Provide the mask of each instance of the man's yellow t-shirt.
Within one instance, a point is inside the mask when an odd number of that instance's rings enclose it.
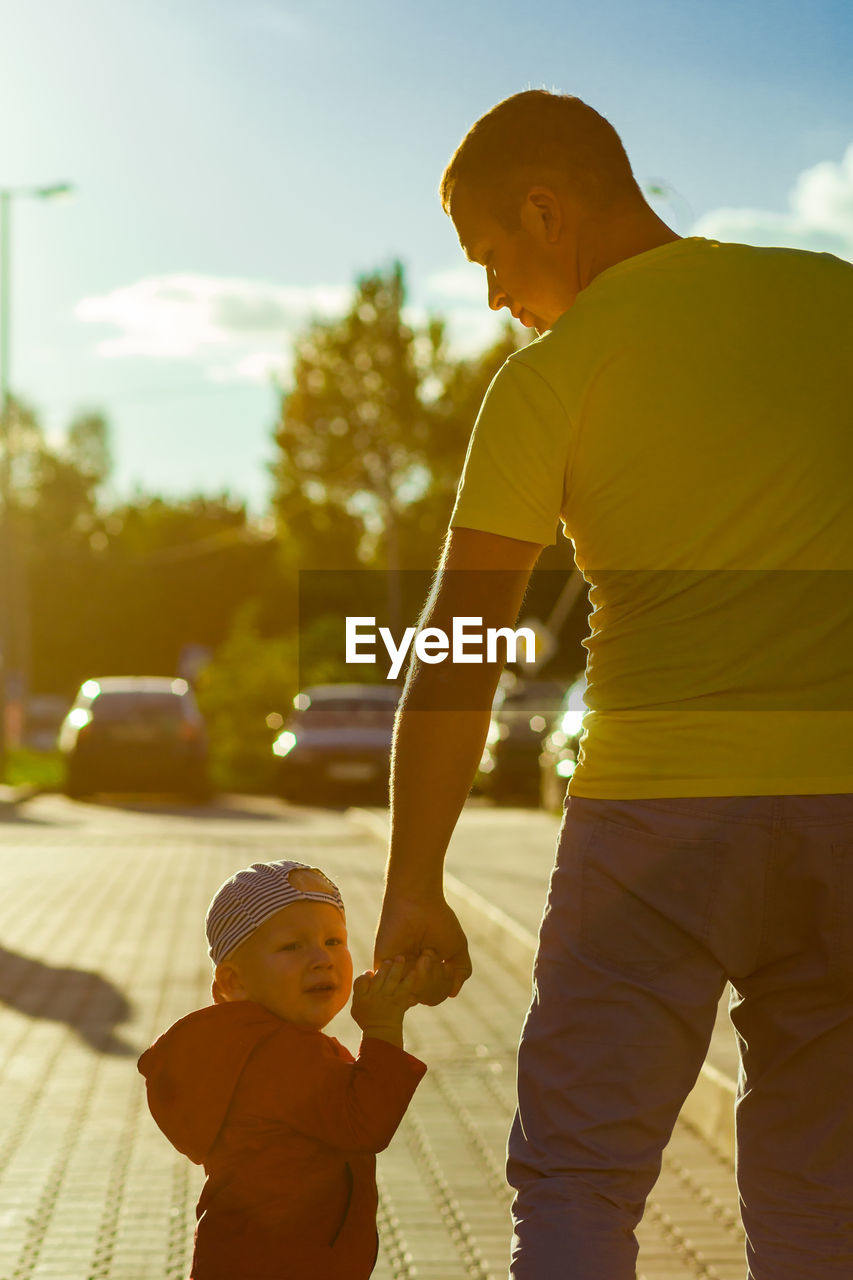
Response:
[[[534,542],[552,544],[561,519],[590,592],[585,733],[570,793],[603,798],[853,792],[853,266],[830,255],[687,238],[626,259],[598,275],[548,333],[510,357],[491,384],[474,427],[451,524]]]

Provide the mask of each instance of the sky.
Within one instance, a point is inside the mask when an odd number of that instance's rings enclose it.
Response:
[[[268,507],[280,384],[286,387],[293,339],[313,316],[333,316],[346,308],[356,277],[401,259],[406,268],[411,321],[443,314],[460,355],[484,347],[497,322],[486,306],[483,272],[465,261],[436,194],[441,171],[475,118],[509,94],[536,86],[578,95],[602,112],[620,132],[640,184],[663,190],[651,203],[678,233],[825,250],[853,259],[853,9],[848,0],[647,0],[541,0],[534,6],[495,0],[28,0],[0,0],[0,188],[71,182],[74,196],[55,200],[14,197],[11,233],[12,389],[35,407],[56,445],[75,414],[96,407],[109,418],[115,470],[108,495],[228,493],[260,516]]]

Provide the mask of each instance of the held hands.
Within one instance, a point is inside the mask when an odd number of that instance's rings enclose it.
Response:
[[[412,1003],[436,1005],[449,997],[455,997],[472,972],[466,937],[455,914],[439,892],[434,899],[427,899],[425,895],[406,895],[387,887],[374,946],[374,965],[379,965],[384,957],[402,955],[410,958],[418,974]]]

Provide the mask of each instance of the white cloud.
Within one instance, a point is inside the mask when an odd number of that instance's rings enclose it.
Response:
[[[508,312],[495,313],[489,309],[487,284],[484,269],[477,264],[462,262],[453,267],[431,274],[424,282],[424,297],[430,311],[441,316],[446,322],[449,346],[455,356],[463,358],[477,355],[496,342],[506,322]],[[518,324],[518,334],[527,332]]]
[[[105,359],[130,358],[190,361],[203,369],[210,381],[268,383],[272,379],[287,381],[291,367],[293,340],[313,316],[323,319],[345,314],[354,296],[351,285],[283,286],[257,281],[182,273],[145,278],[102,295],[86,297],[77,304],[74,315],[84,324],[107,326],[111,331],[96,342],[95,353]],[[445,318],[450,349],[458,357],[474,356],[496,341],[505,319],[488,309],[482,269],[467,264],[429,276],[415,305],[406,307],[405,322],[418,329],[425,325],[431,313]]]
[[[213,381],[223,383],[243,381],[266,384],[271,382],[282,383],[286,380],[290,367],[289,357],[280,351],[258,351],[247,355],[228,366],[215,366],[208,369],[208,376]]]
[[[482,266],[473,263],[465,262],[454,267],[431,275],[425,280],[425,288],[428,295],[440,302],[447,299],[475,302],[483,304],[487,301],[487,289],[485,272]]]
[[[482,303],[478,306],[457,306],[442,310],[442,314],[447,324],[447,333],[450,349],[455,356],[462,358],[477,356],[497,341],[509,315],[506,311],[499,314],[489,310],[486,304]],[[512,326],[521,334],[529,333],[514,321]]]
[[[74,312],[81,322],[112,326],[118,332],[97,342],[96,353],[104,358],[135,357],[193,360],[205,366],[213,380],[268,381],[271,371],[281,372],[287,367],[292,340],[312,317],[326,317],[343,313],[352,298],[352,287],[335,285],[282,286],[256,281],[179,273],[143,279],[105,294],[81,299]]]
[[[853,144],[850,144],[840,162],[824,161],[802,172],[797,178],[789,199],[790,209],[787,213],[745,208],[719,208],[701,217],[692,228],[694,235],[766,245],[782,245],[830,252],[853,259]]]

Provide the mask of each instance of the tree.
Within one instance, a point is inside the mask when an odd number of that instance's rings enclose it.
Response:
[[[34,409],[14,402],[10,416],[13,486],[3,601],[9,633],[7,670],[23,676],[14,686],[68,694],[87,676],[101,674],[175,674],[185,645],[195,644],[214,650],[228,634],[235,612],[250,597],[260,600],[259,615],[268,634],[295,630],[295,610],[282,614],[283,590],[271,531],[250,522],[244,505],[224,495],[169,500],[147,494],[106,507],[101,491],[110,469],[109,430],[103,414],[90,410],[75,417],[61,446],[48,443]]]
[[[296,635],[276,638],[263,635],[258,625],[259,601],[246,602],[236,610],[229,630],[213,659],[200,675],[198,685],[199,706],[206,718],[210,742],[211,775],[217,789],[265,792],[274,786],[274,757],[271,750],[273,740],[291,706],[298,688]]]
[[[403,268],[396,262],[387,275],[378,272],[359,278],[351,309],[342,320],[315,322],[296,343],[293,388],[284,395],[275,437],[280,454],[273,468],[276,484],[274,499],[285,555],[291,566],[305,569],[426,568],[433,566],[448,522],[470,433],[483,395],[498,369],[519,343],[508,321],[496,342],[478,357],[458,361],[449,352],[444,321],[434,316],[418,331],[404,322],[405,287]]]
[[[99,410],[88,410],[77,415],[72,421],[68,429],[66,451],[70,463],[75,466],[80,474],[90,479],[96,489],[108,479],[112,466],[107,419]]]
[[[98,488],[109,472],[108,427],[102,415],[92,412],[72,423],[66,447],[49,446],[34,408],[13,399],[8,411],[8,436],[10,471],[9,509],[4,515],[5,526],[3,623],[7,684],[13,684],[16,699],[24,699],[30,686],[42,676],[32,671],[32,654],[39,627],[39,611],[46,598],[63,589],[73,600],[81,585],[74,574],[61,580],[62,566],[70,555],[87,555],[87,531],[95,518]],[[65,615],[53,625],[60,636],[69,622]]]
[[[417,335],[403,320],[405,293],[403,267],[397,262],[386,275],[379,272],[359,278],[353,303],[343,320],[314,323],[296,345],[293,389],[284,397],[275,439],[281,454],[273,469],[276,481],[275,505],[285,546],[290,549],[292,563],[301,567],[343,568],[363,564],[395,570],[401,567],[399,525],[406,506],[423,491],[429,475],[430,412],[422,397],[422,384],[433,348],[428,346],[421,365],[416,354]]]
[[[410,567],[433,568],[450,518],[469,439],[481,403],[491,381],[504,362],[518,347],[517,334],[508,320],[495,342],[479,355],[466,359],[454,359],[448,351],[444,326],[440,320],[434,320],[431,339],[434,353],[428,385],[432,386],[432,396],[429,400],[429,438],[425,461],[428,478],[420,495],[406,506],[400,534],[402,563]]]
[[[236,610],[250,597],[263,600],[269,631],[295,627],[295,615],[282,619],[275,543],[267,530],[250,523],[244,506],[226,496],[171,500],[143,495],[110,508],[84,507],[70,523],[49,483],[31,514],[34,533],[30,549],[30,611],[32,627],[32,684],[41,691],[70,692],[87,676],[113,674],[176,674],[185,647],[195,644],[214,650],[227,635]]]
[[[342,319],[313,323],[296,343],[293,388],[284,395],[275,439],[280,453],[274,467],[275,499],[284,561],[291,574],[290,594],[296,598],[296,570],[325,571],[302,581],[303,628],[318,623],[324,614],[381,614],[394,631],[418,615],[428,586],[422,573],[434,567],[448,523],[469,436],[481,399],[493,375],[518,344],[509,323],[493,346],[476,359],[458,360],[450,352],[443,320],[434,316],[416,330],[404,320],[405,284],[402,266],[396,262],[386,274],[380,271],[359,278],[350,310]],[[379,577],[352,577],[358,568],[386,571]],[[421,570],[401,578],[400,570]]]

